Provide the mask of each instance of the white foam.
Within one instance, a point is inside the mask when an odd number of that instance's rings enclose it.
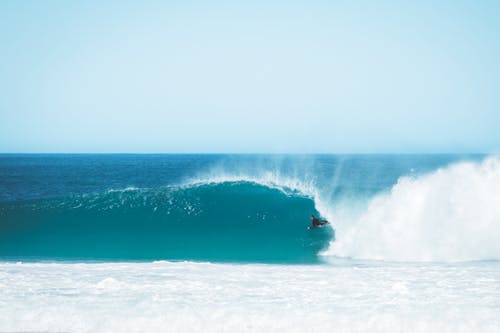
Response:
[[[129,186],[121,189],[110,189],[106,192],[108,193],[112,193],[119,192],[119,193],[124,192],[132,192],[144,190],[147,190],[147,188],[141,188],[133,186]]]
[[[408,261],[455,261],[493,259],[500,260],[500,159],[495,157],[490,157],[479,163],[467,162],[459,163],[416,178],[406,177],[401,178],[389,193],[380,194],[371,201],[365,212],[355,218],[343,217],[336,220],[336,241],[332,243],[326,254],[340,256],[359,258]]]
[[[0,279],[5,287],[0,290],[0,332],[178,332],[443,332],[498,332],[500,328],[500,311],[498,307],[498,295],[500,291],[500,264],[494,263],[444,265],[430,264],[404,264],[322,265],[313,266],[249,265],[156,262],[152,263],[58,264],[29,263],[20,265],[0,263]]]

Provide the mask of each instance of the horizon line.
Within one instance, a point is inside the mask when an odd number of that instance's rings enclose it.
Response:
[[[500,154],[497,152],[0,152],[0,155],[495,155]]]

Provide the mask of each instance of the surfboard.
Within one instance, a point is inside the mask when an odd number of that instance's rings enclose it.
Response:
[[[322,221],[320,222],[324,222],[324,223],[317,226],[307,226],[309,227],[306,229],[311,230],[318,228],[322,228],[325,224],[326,225],[330,223],[327,221]]]

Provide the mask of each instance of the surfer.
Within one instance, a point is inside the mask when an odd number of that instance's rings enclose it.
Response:
[[[323,225],[328,224],[328,221],[324,220],[321,220],[317,218],[313,215],[310,216],[311,223],[312,225],[307,228],[310,230],[319,227],[321,227]]]

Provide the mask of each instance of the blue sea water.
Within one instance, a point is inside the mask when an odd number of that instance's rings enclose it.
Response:
[[[477,155],[0,155],[0,332],[240,332],[499,332],[500,326],[500,158]],[[330,221],[327,227],[307,230],[311,213]]]
[[[459,163],[481,163],[486,157],[481,155],[119,155],[28,154],[24,155],[0,155],[0,260],[150,261],[155,260],[176,260],[222,262],[254,262],[309,263],[322,262],[322,254],[336,241],[336,229],[358,224],[373,198],[389,192],[404,176],[413,179]],[[329,219],[330,226],[311,231],[307,229],[310,214]],[[356,252],[344,247],[338,253],[356,257]],[[498,253],[491,253],[493,259]]]

